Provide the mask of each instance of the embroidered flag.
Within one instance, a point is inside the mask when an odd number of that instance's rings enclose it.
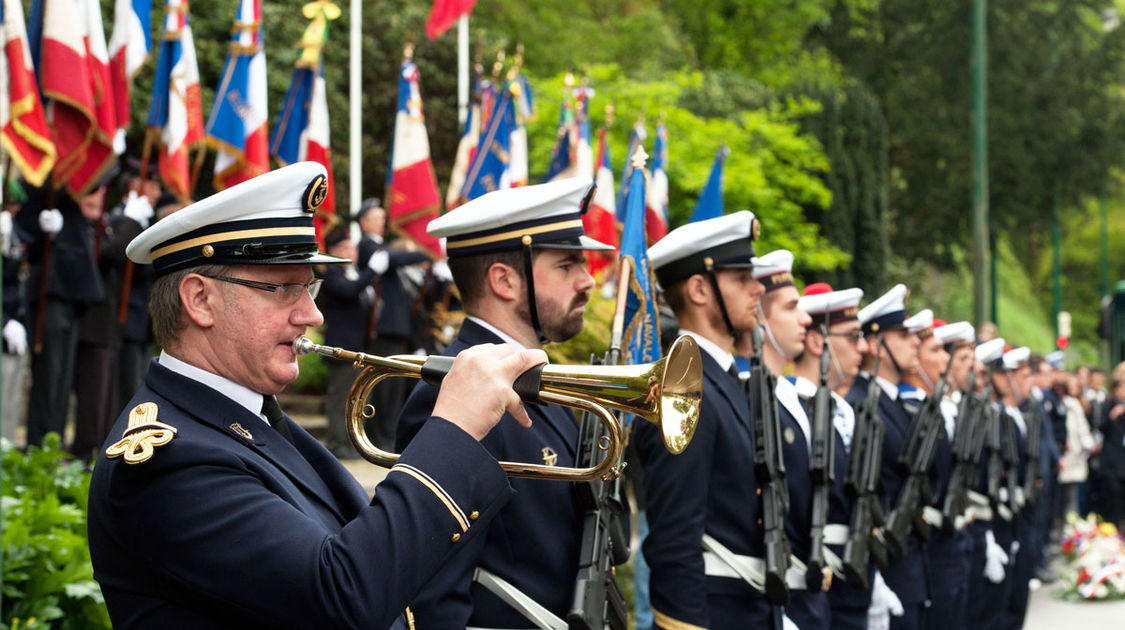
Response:
[[[645,222],[645,173],[644,164],[646,156],[642,147],[638,147],[631,159],[631,180],[625,202],[625,218],[621,241],[621,257],[632,257],[634,274],[630,280],[626,303],[624,338],[627,344],[628,364],[645,363],[657,360],[661,356],[658,315],[653,288],[652,272],[647,253]]]
[[[189,21],[187,0],[166,0],[162,39],[159,50],[148,121],[149,128],[159,130],[159,170],[166,187],[186,204],[192,197],[189,150],[203,140],[202,108],[198,68],[191,26]]]
[[[213,184],[216,189],[221,190],[261,174],[269,170],[267,117],[268,113],[264,33],[260,0],[241,0],[233,25],[231,43],[206,127],[208,142],[217,148]]]
[[[427,131],[425,126],[419,80],[420,76],[418,68],[408,56],[401,68],[399,79],[399,93],[388,181],[388,216],[390,228],[395,232],[412,240],[435,258],[442,257],[440,241],[426,231],[427,224],[438,216],[441,201],[431,159]]]
[[[8,156],[19,169],[25,180],[34,186],[42,186],[56,161],[57,154],[46,119],[37,84],[26,32],[21,0],[0,0],[0,42],[4,46],[0,58],[0,142]]]
[[[646,232],[648,243],[654,243],[664,237],[668,231],[667,207],[668,203],[668,188],[667,165],[668,159],[667,130],[662,120],[657,126],[653,147],[653,155],[650,179],[647,186],[646,206],[647,210],[646,225]]]
[[[132,85],[135,75],[147,60],[152,49],[151,34],[151,0],[115,0],[114,22],[108,46],[110,58],[110,75],[115,108],[116,126],[120,130],[128,127],[130,120],[130,105]],[[184,1],[184,10],[186,13],[186,0]]]
[[[614,175],[612,171],[607,129],[603,128],[599,131],[598,166],[595,177],[597,187],[588,210],[583,216],[584,231],[590,237],[603,243],[616,246],[618,238],[617,232]],[[597,277],[616,260],[615,252],[591,251],[587,253],[591,275]]]

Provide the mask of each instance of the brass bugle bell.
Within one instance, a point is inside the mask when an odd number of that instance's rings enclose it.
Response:
[[[674,454],[681,453],[691,440],[699,417],[702,395],[702,364],[697,343],[689,336],[683,336],[675,341],[664,358],[648,364],[626,365],[542,365],[525,372],[517,381],[516,389],[527,402],[557,404],[593,413],[604,424],[607,433],[598,443],[605,454],[599,464],[589,468],[574,468],[518,462],[499,462],[509,476],[570,481],[611,480],[620,474],[625,439],[621,422],[609,409],[622,411],[656,424],[661,430],[665,447]],[[298,354],[316,353],[339,359],[353,361],[355,369],[363,369],[352,385],[345,408],[349,436],[363,458],[377,465],[389,468],[395,465],[400,455],[381,450],[371,443],[364,428],[364,421],[374,416],[375,410],[366,401],[372,389],[385,378],[396,377],[424,378],[436,384],[452,364],[453,357],[404,355],[382,357],[316,344],[302,335],[295,340],[294,347]]]

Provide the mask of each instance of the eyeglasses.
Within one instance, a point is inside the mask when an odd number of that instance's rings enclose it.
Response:
[[[295,282],[277,284],[227,276],[209,275],[205,277],[269,292],[274,294],[278,302],[288,305],[296,303],[306,291],[314,300],[319,292],[323,279],[315,278],[305,283]]]
[[[858,344],[859,342],[864,336],[862,329],[858,329],[846,332],[829,332],[828,335],[831,336],[842,337],[854,344]]]

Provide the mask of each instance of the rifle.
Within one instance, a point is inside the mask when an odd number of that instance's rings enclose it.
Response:
[[[1023,488],[1019,485],[1018,474],[1019,459],[1018,432],[1014,419],[1002,412],[1001,417],[1003,424],[1002,434],[1003,448],[1004,474],[1008,498],[1013,515],[1019,514],[1025,504],[1025,499],[1023,495]]]
[[[628,514],[621,475],[611,481],[593,480],[576,484],[578,502],[583,513],[578,568],[571,608],[567,615],[568,627],[572,630],[626,630],[628,623],[627,602],[614,578],[614,566],[625,563],[630,556]],[[631,271],[630,259],[622,257],[621,261],[616,310],[611,330],[610,346],[603,359],[592,359],[593,364],[616,365],[620,359],[624,325],[625,302]],[[601,450],[598,445],[606,432],[604,423],[584,412],[581,423],[576,465],[593,466],[601,459]]]
[[[988,403],[986,420],[988,424],[985,447],[989,455],[986,483],[986,490],[993,512],[1005,520],[1011,520],[1012,514],[1005,502],[1007,498],[1001,491],[1001,483],[1004,467],[1002,441],[1002,419],[999,404]]]
[[[848,539],[845,544],[843,562],[846,581],[868,588],[867,570],[869,558],[874,558],[877,564],[884,567],[887,561],[886,549],[877,529],[883,523],[884,513],[878,494],[880,479],[882,449],[885,427],[877,411],[880,392],[875,376],[878,372],[880,356],[877,350],[872,372],[864,400],[856,411],[856,423],[845,481],[847,490],[854,500],[853,510],[850,518]],[[880,333],[876,347],[882,347],[882,337]]]
[[[765,553],[765,596],[773,605],[782,605],[788,602],[789,590],[786,580],[790,551],[784,529],[784,520],[788,510],[788,492],[782,448],[776,397],[776,378],[762,362],[762,328],[759,324],[752,332],[753,354],[748,394],[751,411],[754,445],[754,468],[761,498]]]
[[[832,421],[835,403],[828,385],[829,375],[829,356],[830,348],[826,324],[821,328],[824,339],[822,354],[820,358],[820,382],[813,400],[811,419],[811,438],[810,469],[813,487],[810,538],[810,549],[807,562],[806,587],[810,593],[825,590],[827,564],[824,553],[824,529],[827,522],[830,492],[834,482],[834,429]]]
[[[977,477],[977,466],[983,441],[983,433],[981,429],[986,404],[974,396],[976,374],[975,370],[970,370],[968,385],[958,408],[957,417],[957,426],[952,447],[952,451],[955,462],[942,508],[943,522],[947,530],[960,530],[963,526],[962,517],[969,507],[968,493]]]
[[[883,531],[886,539],[901,556],[905,551],[912,528],[916,528],[923,540],[929,540],[930,527],[920,516],[920,507],[931,503],[933,498],[928,476],[934,460],[941,431],[944,425],[940,405],[945,393],[949,371],[952,364],[950,360],[934,390],[926,399],[910,426],[908,440],[898,462],[907,469],[908,475],[900,489],[896,502],[888,517]]]
[[[1023,416],[1027,429],[1027,436],[1026,440],[1028,457],[1025,467],[1024,495],[1029,506],[1039,499],[1041,474],[1041,458],[1044,454],[1042,447],[1042,426],[1041,417],[1031,402],[1028,411],[1023,412]]]

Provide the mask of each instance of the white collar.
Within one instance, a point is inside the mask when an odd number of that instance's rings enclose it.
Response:
[[[777,378],[775,392],[778,402],[789,411],[799,426],[803,433],[809,453],[811,453],[811,422],[804,407],[800,403],[799,392],[795,384],[791,382],[786,378]]]
[[[890,399],[895,400],[899,397],[899,390],[897,385],[882,377],[876,377],[876,382],[881,387]]]
[[[159,357],[159,363],[164,367],[180,375],[200,383],[214,390],[235,402],[268,423],[264,416],[261,412],[265,396],[227,378],[185,362],[167,353],[167,351],[162,351]]]
[[[506,343],[514,346],[520,349],[526,349],[526,347],[512,337],[486,321],[478,317],[469,315],[466,319],[470,320],[493,333],[502,339]]]
[[[802,376],[795,376],[794,385],[799,395],[805,398],[809,398],[815,396],[818,386],[810,380]]]
[[[710,340],[695,332],[689,330],[679,329],[679,336],[690,336],[697,342],[701,349],[709,354],[724,371],[729,371],[734,362],[734,358],[732,353],[722,348]]]

